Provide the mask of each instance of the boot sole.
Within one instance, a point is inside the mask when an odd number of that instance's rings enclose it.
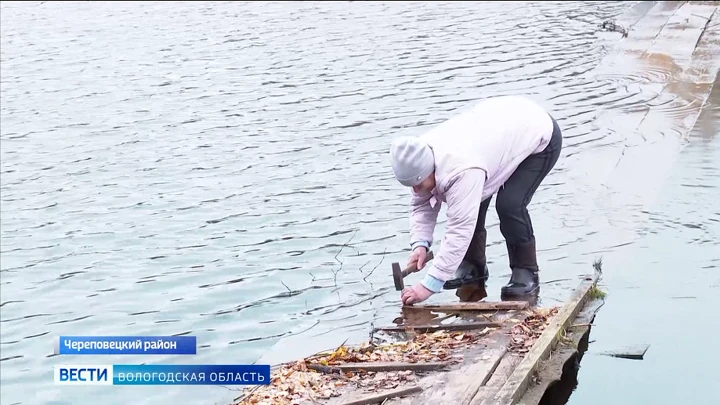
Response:
[[[518,297],[538,295],[539,291],[539,285],[536,285],[532,290],[526,291],[522,289],[516,288],[509,288],[501,287],[501,297]]]
[[[465,285],[472,284],[482,281],[486,284],[488,277],[475,277],[477,278],[466,279],[462,281],[450,280],[443,285],[443,289],[448,290],[452,290],[457,289]]]

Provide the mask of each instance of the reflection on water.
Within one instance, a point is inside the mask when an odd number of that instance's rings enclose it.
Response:
[[[477,302],[487,297],[487,291],[486,287],[484,283],[476,283],[462,286],[456,290],[455,294],[459,299],[460,302]]]
[[[418,133],[464,109],[470,101],[502,94],[528,94],[553,110],[565,136],[563,156],[532,202],[543,280],[571,280],[543,285],[542,304],[556,304],[577,284],[574,278],[598,256],[637,239],[636,229],[647,217],[614,192],[623,186],[606,181],[627,147],[646,148],[648,134],[636,131],[638,114],[662,94],[654,85],[667,71],[647,69],[642,76],[611,75],[595,69],[621,36],[597,32],[600,22],[614,19],[631,5],[619,2],[543,3],[284,3],[44,3],[2,3],[0,158],[2,230],[0,374],[4,403],[94,404],[108,389],[53,387],[51,366],[69,361],[52,355],[52,338],[60,334],[197,335],[200,349],[192,359],[167,356],[148,358],[86,358],[83,362],[252,363],[273,350],[289,353],[367,339],[372,324],[387,324],[400,315],[399,293],[394,290],[390,262],[407,260],[407,192],[393,180],[386,158],[390,137]],[[113,393],[117,403],[226,402],[233,394],[219,387],[140,387]],[[494,210],[488,216],[489,300],[497,298],[510,273]],[[431,298],[431,302],[459,299],[451,291]],[[444,232],[444,210],[436,234]],[[406,285],[422,277],[416,274],[406,278]]]

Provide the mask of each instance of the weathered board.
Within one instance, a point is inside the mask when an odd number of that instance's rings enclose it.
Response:
[[[432,405],[455,404],[468,404],[477,393],[480,388],[485,384],[492,375],[508,351],[503,347],[489,349],[485,352],[485,356],[475,361],[472,365],[450,372],[446,377],[444,384],[438,384],[415,399],[416,403]]]
[[[566,403],[574,391],[576,385],[579,369],[578,365],[582,359],[588,348],[591,325],[597,312],[603,305],[602,300],[588,302],[576,318],[576,323],[572,325],[562,342],[553,351],[551,357],[542,363],[537,372],[537,378],[528,388],[518,402],[527,405],[535,405],[543,403],[546,395],[555,403]]]
[[[627,359],[642,360],[645,354],[649,348],[649,344],[638,344],[636,345],[631,345],[611,350],[606,350],[599,353],[599,354],[614,357],[622,358]]]
[[[546,359],[556,345],[562,334],[572,323],[578,313],[582,310],[598,280],[599,273],[586,278],[576,290],[570,299],[553,318],[550,324],[520,363],[514,369],[512,373],[494,396],[476,396],[469,404],[474,405],[512,405],[522,396],[526,389],[533,373],[537,370],[540,361]]]
[[[439,312],[474,311],[485,311],[508,310],[521,310],[528,309],[530,305],[525,301],[513,301],[491,302],[463,302],[443,304],[431,304],[410,306],[403,309],[418,309],[429,310]]]
[[[416,393],[422,391],[422,388],[418,386],[412,386],[410,387],[404,387],[391,390],[387,390],[377,393],[365,395],[357,398],[350,398],[341,403],[344,405],[358,405],[379,404],[388,399]]]
[[[424,333],[441,330],[452,331],[457,331],[474,330],[486,328],[497,328],[503,326],[497,322],[468,322],[466,323],[432,324],[422,325],[392,326],[375,327],[374,331],[397,332],[407,332],[411,331],[415,332]]]
[[[329,371],[348,372],[360,371],[373,372],[400,371],[408,370],[419,371],[424,371],[437,370],[445,368],[450,364],[446,362],[427,362],[417,363],[395,362],[377,362],[363,363],[359,362],[357,363],[343,364],[332,366],[322,366]],[[309,369],[313,367],[312,365],[308,365]]]

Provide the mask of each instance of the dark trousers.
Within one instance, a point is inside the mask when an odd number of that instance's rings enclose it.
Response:
[[[547,147],[541,152],[527,157],[518,167],[497,193],[496,202],[496,209],[500,222],[500,230],[507,244],[511,267],[519,266],[538,270],[535,255],[535,238],[531,219],[527,209],[536,190],[558,160],[562,147],[562,137],[561,130],[553,118],[553,131],[551,139]],[[485,220],[492,196],[481,202],[478,219],[474,234],[464,259],[482,270],[486,262],[485,250],[486,244],[486,237]]]

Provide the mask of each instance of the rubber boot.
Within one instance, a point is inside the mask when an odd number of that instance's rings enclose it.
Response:
[[[457,289],[464,285],[483,283],[483,286],[489,276],[489,270],[487,265],[485,252],[486,244],[486,239],[487,233],[485,229],[476,233],[473,237],[464,258],[455,273],[455,278],[446,281],[443,288],[447,290],[453,289]]]
[[[486,264],[483,267],[483,272],[481,273],[478,267],[472,264],[468,260],[463,260],[456,272],[456,278],[446,281],[443,288],[447,290],[456,289],[465,285],[482,283],[486,282],[489,276],[489,270]]]
[[[501,288],[501,297],[519,297],[533,295],[539,293],[539,268],[537,264],[535,239],[525,244],[512,244],[506,243],[508,251],[509,261],[512,273],[509,283]]]

